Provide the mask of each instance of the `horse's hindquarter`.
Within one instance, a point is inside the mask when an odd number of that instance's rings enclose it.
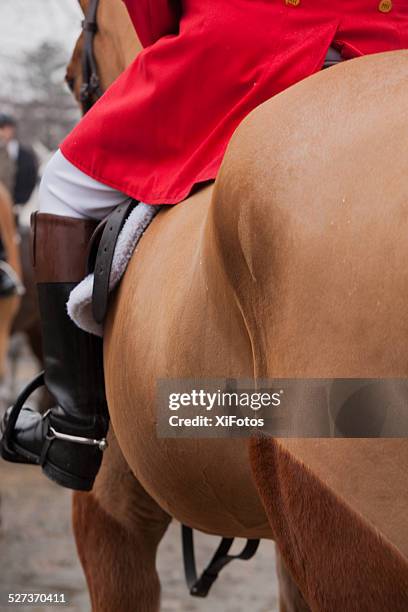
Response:
[[[256,373],[260,376],[305,377],[406,376],[408,321],[406,305],[408,297],[408,270],[403,263],[408,257],[408,174],[408,114],[407,97],[408,53],[404,51],[366,57],[348,62],[320,73],[296,85],[260,107],[247,118],[233,137],[218,179],[215,197],[218,207],[213,208],[214,224],[220,235],[223,265],[235,288],[253,341]],[[240,245],[239,258],[232,251],[233,243]],[[221,240],[229,227],[228,241]]]
[[[407,99],[408,53],[404,51],[357,59],[310,78],[257,109],[237,132],[227,154],[215,197],[220,205],[214,212],[214,226],[225,232],[225,227],[235,228],[223,254],[223,263],[232,282],[239,277],[236,290],[253,343],[256,373],[261,377],[407,377],[408,297],[408,274],[404,262],[408,255],[408,174],[408,112]],[[402,474],[407,470],[407,444],[399,440],[355,440],[331,441],[323,440],[279,441],[279,447],[287,451],[299,469],[299,476],[310,473],[348,508],[350,525],[356,521],[356,533],[361,527],[355,516],[360,515],[375,541],[379,533],[407,558],[406,497]],[[231,243],[240,239],[242,258],[231,258]],[[282,483],[282,491],[296,491],[296,480]],[[307,530],[307,520],[294,528]],[[332,540],[330,545],[342,547],[341,541]],[[305,503],[299,497],[297,510]],[[352,548],[353,558],[361,560]],[[316,522],[325,520],[321,513]]]
[[[271,534],[252,483],[248,460],[247,441],[158,439],[156,432],[156,382],[158,378],[183,378],[252,376],[252,358],[250,344],[241,318],[228,294],[228,289],[216,264],[206,221],[212,188],[207,188],[185,202],[160,213],[140,243],[120,288],[109,324],[106,338],[105,362],[108,398],[113,425],[126,459],[145,488],[167,512],[186,523],[214,533],[251,536],[260,531],[266,537]]]
[[[407,97],[408,53],[404,51],[363,58],[340,65],[302,82],[256,110],[237,131],[227,153],[215,196],[214,225],[221,233],[230,227],[229,244],[220,240],[224,268],[235,287],[252,340],[256,373],[261,377],[407,377],[408,373],[408,272],[404,263],[408,256],[408,146],[408,112]],[[279,445],[290,453],[300,472],[307,467],[370,526],[375,526],[405,557],[407,553],[406,494],[401,473],[407,469],[406,442],[391,440],[377,441],[282,440]],[[240,258],[231,256],[231,243],[240,242]]]

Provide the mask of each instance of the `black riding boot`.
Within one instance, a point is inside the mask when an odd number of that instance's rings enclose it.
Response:
[[[17,401],[15,406],[9,410],[2,425],[1,451],[4,459],[14,462],[40,464],[45,474],[60,485],[77,490],[90,490],[100,466],[108,427],[108,416],[104,385],[102,349],[102,340],[80,330],[69,318],[66,309],[66,302],[73,287],[84,277],[86,257],[89,241],[96,223],[67,217],[38,213],[33,217],[34,233],[34,262],[39,298],[42,325],[45,368],[45,384],[58,405],[43,415],[25,406],[20,412],[22,402],[35,385],[29,385]]]
[[[8,265],[6,259],[6,254],[4,246],[0,235],[0,299],[3,298],[8,297],[17,293],[18,293],[18,287],[12,271]]]

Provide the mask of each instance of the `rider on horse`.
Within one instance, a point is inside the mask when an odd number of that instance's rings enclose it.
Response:
[[[66,313],[66,303],[71,290],[83,278],[89,240],[99,221],[116,207],[132,198],[152,205],[177,203],[186,198],[195,186],[215,179],[228,143],[235,129],[252,110],[281,91],[324,67],[339,60],[408,47],[408,6],[405,0],[313,0],[261,0],[212,3],[208,0],[124,0],[144,49],[70,134],[47,166],[40,188],[40,212],[34,216],[34,262],[39,292],[45,360],[45,382],[57,405],[43,417],[29,408],[22,410],[9,439],[3,441],[3,456],[9,460],[41,465],[47,476],[64,486],[82,490],[91,489],[100,465],[109,421],[104,386],[101,339],[77,329]],[[302,121],[302,100],[299,100],[299,114]]]
[[[21,205],[26,204],[31,196],[37,182],[38,172],[38,165],[36,157],[32,150],[21,145],[16,138],[17,125],[15,119],[8,114],[0,113],[0,181],[6,186],[12,197],[14,204]],[[0,298],[5,298],[22,292],[22,286],[14,271],[7,262],[6,250],[0,234]]]

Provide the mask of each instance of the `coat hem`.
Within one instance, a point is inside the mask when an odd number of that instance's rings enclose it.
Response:
[[[131,185],[120,184],[101,173],[96,172],[78,160],[75,156],[65,150],[63,143],[60,150],[64,157],[71,163],[88,176],[114,189],[115,189],[136,200],[151,205],[174,205],[179,203],[186,199],[190,194],[194,186],[199,183],[211,180],[215,180],[221,160],[213,165],[217,165],[217,171],[215,169],[208,174],[201,175],[189,185],[186,189],[181,191],[180,194],[169,197],[149,194],[139,190]]]

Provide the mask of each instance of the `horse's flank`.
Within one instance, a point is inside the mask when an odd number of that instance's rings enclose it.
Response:
[[[131,263],[118,297],[118,310],[107,338],[106,364],[107,382],[116,369],[117,350],[121,344],[123,349],[121,360],[124,376],[116,379],[123,393],[118,394],[116,384],[106,386],[115,431],[119,432],[127,420],[127,429],[131,436],[123,449],[137,447],[137,464],[130,464],[148,492],[160,491],[160,506],[183,522],[199,527],[203,530],[226,535],[238,534],[251,536],[260,530],[265,537],[271,535],[263,511],[251,482],[249,466],[242,441],[208,440],[158,440],[156,432],[155,394],[157,378],[230,377],[253,377],[253,367],[251,346],[242,316],[234,303],[234,295],[217,263],[218,253],[214,241],[208,239],[207,213],[211,204],[211,187],[192,197],[190,201],[161,212],[146,234]],[[178,459],[183,455],[195,468],[181,475]],[[137,330],[138,342],[123,344],[123,333],[129,334],[129,329]],[[211,528],[206,522],[208,518],[196,521],[203,509],[211,506]],[[175,489],[169,494],[169,469]],[[167,467],[165,471],[160,464],[165,456]],[[139,304],[138,308],[129,307],[135,303]],[[193,490],[194,496],[187,494]]]

